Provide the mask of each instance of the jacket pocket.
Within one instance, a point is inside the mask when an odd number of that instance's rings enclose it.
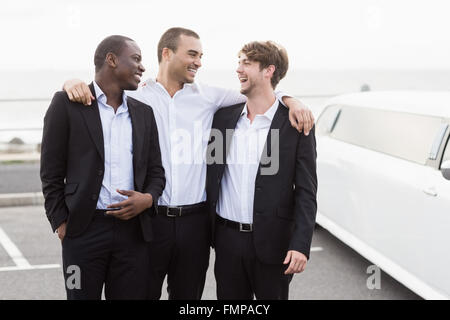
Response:
[[[70,184],[66,184],[64,190],[64,195],[70,195],[76,192],[76,191],[78,187],[78,183],[68,183]]]

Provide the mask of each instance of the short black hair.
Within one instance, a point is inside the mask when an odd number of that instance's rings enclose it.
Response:
[[[101,41],[97,48],[95,52],[94,57],[95,72],[97,72],[101,69],[104,64],[106,57],[108,53],[113,53],[117,56],[121,54],[122,50],[125,46],[127,41],[135,41],[130,38],[124,36],[118,35],[111,35]]]
[[[162,35],[158,44],[157,52],[158,58],[158,63],[161,63],[162,59],[162,52],[164,48],[168,48],[174,52],[177,50],[179,41],[181,35],[183,35],[196,38],[196,39],[200,39],[199,35],[195,32],[189,29],[178,27],[174,27],[169,29]]]

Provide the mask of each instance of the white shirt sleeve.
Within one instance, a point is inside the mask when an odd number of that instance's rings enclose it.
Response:
[[[247,101],[247,97],[236,90],[232,89],[227,89],[216,87],[202,85],[202,89],[203,93],[209,101],[211,101],[215,109],[214,112],[221,108],[230,106],[235,105],[240,103],[244,103]],[[283,97],[291,97],[291,96],[281,91],[275,91],[274,93],[279,101],[284,105],[285,105],[282,100]]]
[[[237,104],[246,102],[247,98],[243,95],[239,93],[239,91],[231,89],[226,89],[212,86],[202,85],[201,88],[202,92],[205,97],[211,104],[214,109],[214,112],[223,107],[231,106]]]

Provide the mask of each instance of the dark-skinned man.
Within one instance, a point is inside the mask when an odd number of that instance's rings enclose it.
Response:
[[[97,100],[89,107],[70,101],[65,91],[56,93],[45,116],[42,144],[41,165],[41,177],[47,215],[53,230],[57,232],[62,244],[63,269],[68,299],[100,299],[104,287],[105,299],[147,299],[149,295],[149,265],[148,244],[152,237],[151,215],[155,213],[154,207],[165,186],[164,170],[162,166],[157,128],[152,109],[146,105],[127,96],[123,90],[136,90],[142,74],[145,70],[141,62],[141,52],[134,40],[121,36],[111,36],[104,39],[97,47],[94,58],[95,70],[95,81],[89,85],[90,92]]]

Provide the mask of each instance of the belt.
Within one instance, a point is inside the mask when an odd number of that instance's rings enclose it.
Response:
[[[198,212],[202,209],[206,208],[206,202],[203,202],[199,203],[190,205],[174,206],[158,206],[157,213],[168,217],[173,217],[184,216],[184,215]]]
[[[106,212],[110,210],[106,209],[96,209],[95,212],[97,214],[104,215],[102,216],[109,217],[114,217],[111,215],[106,214]]]
[[[251,224],[241,223],[229,220],[222,217],[217,214],[216,215],[216,221],[225,226],[239,231],[242,232],[252,232],[253,230],[253,224]]]

